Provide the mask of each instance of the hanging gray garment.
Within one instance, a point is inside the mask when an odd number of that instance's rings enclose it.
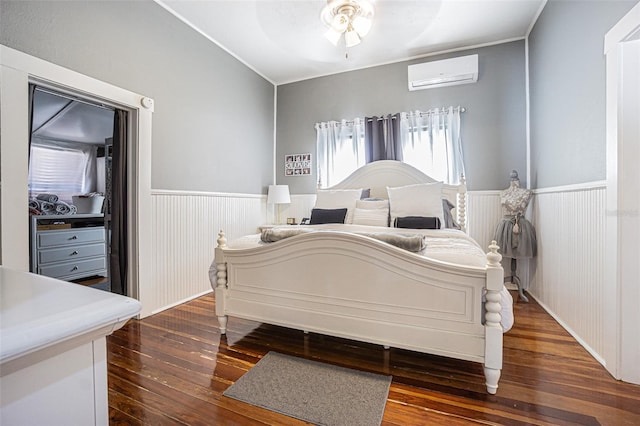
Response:
[[[496,229],[494,238],[500,248],[498,251],[505,257],[517,259],[521,259],[535,257],[537,253],[537,242],[535,228],[524,216],[518,214],[510,216],[504,216],[498,224]],[[515,223],[519,224],[517,228],[518,232],[514,232]]]

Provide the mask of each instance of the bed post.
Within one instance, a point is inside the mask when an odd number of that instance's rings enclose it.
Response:
[[[460,182],[458,186],[458,196],[456,212],[458,217],[457,216],[457,220],[463,232],[467,232],[466,212],[466,181],[464,175],[460,175]]]
[[[502,367],[503,345],[503,330],[501,324],[501,292],[503,285],[503,269],[500,262],[502,257],[498,252],[499,247],[495,240],[491,242],[487,256],[486,298],[485,307],[485,353],[484,368],[487,390],[491,394],[495,394],[497,390]]]
[[[218,245],[215,250],[216,279],[215,296],[215,300],[216,314],[218,318],[220,330],[221,334],[226,334],[226,329],[228,317],[225,312],[225,304],[227,284],[227,265],[224,256],[223,249],[227,247],[226,244],[227,242],[224,231],[220,230],[217,241]]]

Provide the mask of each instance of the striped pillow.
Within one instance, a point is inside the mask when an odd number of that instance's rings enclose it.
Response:
[[[377,226],[388,227],[388,210],[384,209],[365,209],[355,208],[353,216],[353,224],[360,225]]]

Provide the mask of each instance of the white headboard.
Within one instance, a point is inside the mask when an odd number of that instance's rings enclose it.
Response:
[[[370,189],[370,197],[388,199],[387,187],[395,187],[423,183],[438,182],[412,166],[402,162],[393,160],[381,160],[369,163],[355,171],[341,182],[327,189],[355,189],[359,188]],[[443,196],[450,200],[456,207],[456,218],[462,229],[466,231],[466,186],[463,178],[459,185],[443,184]]]

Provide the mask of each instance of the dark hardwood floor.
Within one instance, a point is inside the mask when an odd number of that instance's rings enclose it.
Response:
[[[455,425],[478,424],[523,425],[640,425],[640,386],[618,382],[534,301],[515,304],[515,326],[504,338],[504,365],[497,395],[486,394],[482,366],[478,364],[391,348],[388,352],[379,346],[314,334],[304,335],[301,331],[230,318],[226,337],[220,334],[214,311],[214,296],[210,294],[139,321],[133,320],[107,338],[110,425],[299,425],[307,423],[222,396],[223,391],[253,366],[263,356],[271,350],[347,367],[393,375],[382,425]]]

